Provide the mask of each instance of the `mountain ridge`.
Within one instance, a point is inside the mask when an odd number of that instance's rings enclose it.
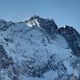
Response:
[[[80,35],[75,29],[71,27],[66,25],[65,27],[59,28],[58,27],[54,21],[54,20],[45,19],[41,18],[38,16],[33,16],[26,21],[14,23],[15,22],[7,22],[2,20],[2,21],[0,24],[0,62],[0,80],[74,80],[79,80],[80,78],[80,71],[79,73],[80,67]]]

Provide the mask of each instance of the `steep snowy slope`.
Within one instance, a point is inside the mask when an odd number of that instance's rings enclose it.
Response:
[[[1,27],[0,34],[0,80],[78,80],[79,76],[80,76],[79,67],[79,63],[80,58],[75,55],[73,55],[73,51],[69,44],[62,34],[60,34],[57,26],[53,20],[45,19],[43,19],[38,16],[33,16],[35,17],[32,17],[26,21],[17,23],[2,21],[2,23],[0,19],[0,29]],[[2,29],[5,28],[4,30]]]

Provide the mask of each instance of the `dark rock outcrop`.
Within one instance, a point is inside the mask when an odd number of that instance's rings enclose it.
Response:
[[[5,20],[0,19],[0,31],[6,31],[9,27],[10,26],[15,24],[11,21],[9,22],[3,21]]]
[[[6,54],[6,51],[5,51],[3,46],[1,44],[0,47],[0,68],[4,68],[5,69],[9,67],[11,65],[13,65],[13,59]]]
[[[62,35],[68,43],[69,46],[72,50],[74,55],[78,56],[79,58],[80,54],[80,34],[72,27],[66,25],[65,27],[62,27],[58,29],[58,33]]]

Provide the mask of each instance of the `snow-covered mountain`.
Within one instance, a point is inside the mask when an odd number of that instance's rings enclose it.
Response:
[[[55,24],[54,20],[40,18],[39,16],[32,16],[34,17],[30,17],[28,20],[21,22],[13,23],[15,22],[7,22],[3,20],[0,20],[0,80],[79,80],[80,78],[80,34],[72,27],[66,25],[65,27],[57,28],[59,27]]]

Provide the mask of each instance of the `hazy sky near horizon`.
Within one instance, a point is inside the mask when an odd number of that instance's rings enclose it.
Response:
[[[78,30],[80,30],[80,0],[0,0],[0,18],[3,19],[4,19],[8,21],[20,21],[25,20],[29,17],[35,15],[35,14],[40,16],[44,18],[51,18],[51,19],[53,18],[58,26],[68,25],[73,26]]]

